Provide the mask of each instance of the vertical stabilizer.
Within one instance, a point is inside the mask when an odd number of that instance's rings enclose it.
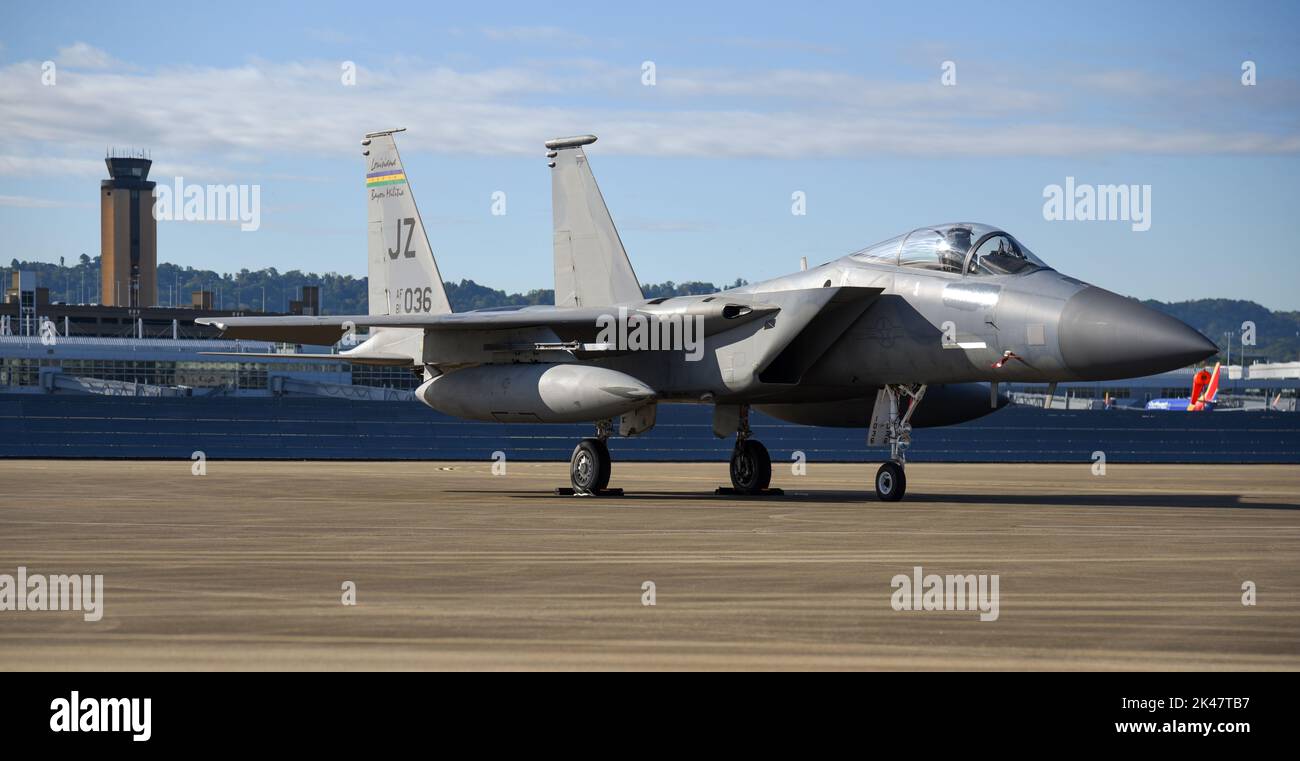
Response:
[[[1204,370],[1199,371],[1194,379],[1192,395],[1188,407],[1188,411],[1203,411],[1207,409],[1213,409],[1220,381],[1221,364],[1217,362],[1213,372],[1209,373]]]
[[[445,289],[393,137],[397,129],[367,134],[362,143],[366,166],[366,190],[368,213],[368,239],[369,313],[391,315],[415,313],[442,314],[451,312]]]
[[[1210,381],[1206,389],[1203,400],[1205,404],[1213,404],[1216,400],[1217,392],[1220,385],[1220,379],[1221,367],[1220,363],[1217,363],[1212,373]]]
[[[371,315],[442,314],[451,312],[449,301],[393,137],[398,129],[368,133],[362,141],[362,153],[365,159],[365,189],[368,214],[368,310]],[[363,355],[369,352],[398,353],[410,356],[414,365],[423,361],[424,330],[408,328],[374,328],[365,342],[348,353]]]
[[[587,135],[546,141],[552,174],[555,292],[555,305],[562,307],[606,306],[643,300],[640,286],[589,165],[582,146],[595,142],[596,136]]]

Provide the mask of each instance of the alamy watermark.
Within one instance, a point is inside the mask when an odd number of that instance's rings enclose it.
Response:
[[[898,574],[891,579],[891,587],[895,590],[891,597],[891,607],[897,611],[980,611],[979,620],[986,622],[997,621],[1000,609],[999,574],[950,574],[946,575],[924,574],[922,566],[915,566],[912,570],[912,575]]]
[[[616,351],[685,351],[687,361],[699,361],[704,356],[704,315],[689,315],[678,312],[659,314],[629,314],[628,307],[618,307],[618,314],[602,314],[597,317],[596,324],[597,330],[596,343],[606,345]]]
[[[102,574],[69,575],[65,574],[29,574],[26,566],[18,566],[16,574],[0,574],[0,612],[19,611],[81,611],[86,622],[96,622],[102,619],[104,598],[104,579]]]
[[[261,189],[258,184],[201,185],[185,182],[183,177],[177,176],[171,186],[161,183],[156,186],[153,214],[157,221],[195,221],[240,222],[241,231],[257,231],[260,227],[261,211],[260,207]]]
[[[1067,176],[1064,186],[1056,184],[1047,185],[1042,192],[1046,200],[1043,207],[1043,219],[1050,221],[1130,221],[1132,231],[1144,232],[1151,228],[1151,185],[1102,185],[1076,184],[1074,176]]]
[[[42,320],[39,331],[40,337],[40,341],[43,346],[52,347],[56,345],[59,337],[56,326],[47,318]]]
[[[151,737],[151,698],[103,698],[81,697],[78,691],[71,691],[69,698],[57,698],[50,702],[51,717],[48,725],[52,732],[131,732],[133,741],[148,741]]]

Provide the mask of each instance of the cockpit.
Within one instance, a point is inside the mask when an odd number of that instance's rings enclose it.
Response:
[[[906,234],[878,243],[852,255],[857,260],[976,276],[1022,274],[1049,267],[1010,234],[990,226],[977,223],[951,223],[918,228]]]

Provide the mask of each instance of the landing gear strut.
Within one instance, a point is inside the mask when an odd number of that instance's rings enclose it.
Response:
[[[890,459],[878,469],[875,479],[875,489],[877,498],[882,501],[901,501],[906,491],[905,458],[906,449],[910,446],[911,418],[926,392],[926,384],[914,385],[886,385],[882,390],[888,402],[887,419],[883,425],[883,430],[878,432],[873,425],[870,442],[875,445],[880,437],[887,441],[890,448]]]
[[[570,465],[571,489],[557,489],[558,493],[568,495],[595,496],[622,495],[622,489],[608,489],[612,468],[612,462],[606,442],[611,433],[611,422],[607,420],[597,421],[597,437],[583,438],[576,447],[571,456]]]
[[[731,490],[719,489],[719,493],[727,493],[743,495],[753,495],[765,493],[773,494],[780,493],[780,490],[769,489],[771,478],[771,463],[770,456],[765,446],[757,440],[753,439],[748,420],[749,409],[747,405],[741,405],[739,412],[739,421],[737,426],[736,443],[730,462]]]

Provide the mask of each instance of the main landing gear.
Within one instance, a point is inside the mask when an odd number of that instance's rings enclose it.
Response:
[[[608,489],[612,468],[612,462],[606,442],[612,432],[612,425],[610,420],[597,421],[597,433],[595,437],[582,439],[571,455],[570,466],[571,488],[561,488],[556,490],[559,494],[587,496],[622,496],[622,489]]]
[[[877,413],[874,417],[884,417],[882,421],[873,420],[868,444],[877,445],[886,441],[890,448],[890,460],[881,465],[875,476],[875,489],[877,498],[882,501],[894,502],[902,499],[906,491],[905,458],[906,449],[910,446],[911,418],[926,392],[926,385],[886,385],[882,390],[885,399],[877,401]],[[887,403],[887,409],[880,409],[883,403]]]
[[[720,488],[716,491],[721,494],[753,495],[762,494],[781,494],[782,490],[769,488],[772,473],[770,456],[765,446],[757,440],[753,439],[748,420],[749,409],[748,405],[740,405],[735,445],[730,462],[731,489]]]

